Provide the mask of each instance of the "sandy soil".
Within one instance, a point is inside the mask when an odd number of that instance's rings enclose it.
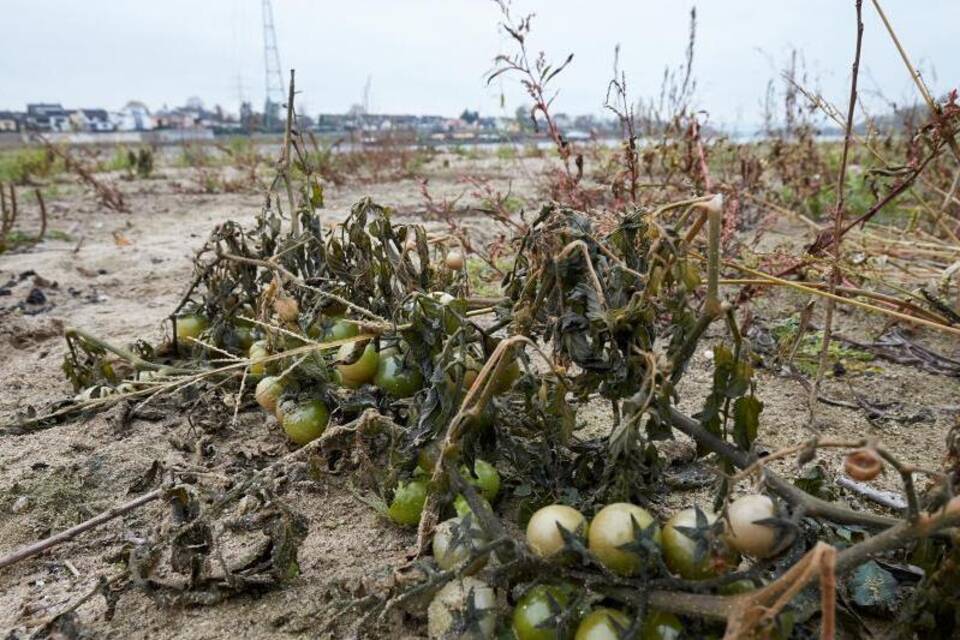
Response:
[[[187,193],[192,180],[186,171],[168,169],[165,178],[121,184],[133,212],[121,215],[101,209],[82,188],[61,184],[50,204],[52,229],[68,234],[69,239],[49,240],[26,251],[0,255],[0,287],[9,292],[0,297],[0,358],[4,383],[0,398],[0,424],[72,394],[59,368],[64,354],[63,327],[74,325],[121,344],[142,337],[158,343],[163,335],[162,322],[189,282],[192,256],[214,225],[228,219],[251,222],[262,201],[257,193],[209,194]],[[0,555],[132,497],[132,486],[157,459],[165,465],[221,470],[252,459],[259,465],[289,450],[272,419],[254,411],[244,414],[237,431],[225,429],[200,436],[175,412],[157,421],[135,420],[127,426],[107,412],[29,435],[0,437]],[[321,475],[290,486],[285,498],[309,519],[309,533],[300,551],[301,576],[257,598],[243,597],[209,608],[161,608],[134,588],[122,592],[113,621],[103,620],[104,600],[98,597],[80,608],[80,619],[95,638],[285,638],[298,629],[313,637],[300,615],[344,595],[362,595],[392,577],[414,540],[414,534],[391,525],[355,496],[345,476]],[[870,421],[861,410],[821,405],[822,431],[836,437],[876,436],[909,461],[936,467],[946,432],[960,405],[960,381],[877,360],[866,373],[829,380],[823,390],[829,397],[852,402],[854,390],[869,400],[901,402],[889,416]],[[0,570],[0,630],[25,631],[91,588],[101,573],[118,573],[119,553],[130,540],[146,534],[166,509],[155,503],[61,545],[44,555]],[[806,390],[796,381],[762,369],[757,392],[765,404],[760,442],[771,451],[806,437]],[[327,189],[326,219],[336,222],[363,194],[397,208],[399,218],[415,217],[423,205],[416,180],[403,181]],[[435,197],[455,197],[467,188],[456,179],[470,160],[452,156],[432,161],[430,188]],[[697,354],[682,390],[682,409],[699,410],[713,371],[706,348]],[[486,162],[482,167],[504,191],[512,179],[514,193],[533,194],[528,172],[511,163]],[[798,310],[804,301],[785,294],[758,302],[758,312],[771,321]],[[873,335],[880,329],[878,321],[843,312],[839,326],[850,335]],[[422,619],[395,620],[396,637],[421,637]],[[583,414],[593,432],[610,428],[601,410]],[[955,342],[922,335],[932,346],[957,357],[960,350]],[[664,445],[681,462],[691,447],[682,442]],[[658,507],[664,510],[693,498],[680,492]],[[479,217],[469,225],[489,233],[489,222]],[[825,454],[828,470],[837,469],[839,455]],[[46,300],[38,305],[26,302],[34,289]],[[882,483],[896,489],[895,479],[888,476]],[[28,206],[23,219],[36,215]]]

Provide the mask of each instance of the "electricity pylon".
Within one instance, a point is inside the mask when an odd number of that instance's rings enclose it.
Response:
[[[271,0],[262,0],[263,35],[264,39],[265,75],[264,128],[270,130],[278,120],[280,106],[284,103],[286,93],[281,66],[273,17]]]

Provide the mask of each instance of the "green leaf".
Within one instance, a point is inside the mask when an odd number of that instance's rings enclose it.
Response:
[[[763,408],[763,403],[753,395],[738,398],[734,403],[734,438],[738,446],[748,450],[757,436],[759,424],[759,416]]]
[[[324,195],[322,186],[314,180],[311,185],[310,199],[310,203],[313,209],[322,208],[324,203]]]
[[[881,567],[874,561],[870,561],[856,568],[848,584],[853,600],[859,607],[880,609],[887,611],[892,610],[896,601],[898,583],[891,573]]]
[[[832,489],[832,485],[828,481],[827,474],[822,464],[818,463],[805,467],[794,482],[796,486],[805,492],[818,498],[830,500],[835,499],[836,495]]]
[[[733,398],[741,396],[749,390],[753,372],[752,366],[747,361],[741,360],[733,364],[729,373],[729,377],[725,393],[728,398]]]

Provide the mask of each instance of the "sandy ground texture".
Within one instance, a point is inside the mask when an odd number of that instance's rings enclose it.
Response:
[[[0,361],[4,378],[0,397],[0,424],[32,409],[39,410],[73,393],[60,370],[64,350],[63,327],[75,326],[122,345],[141,337],[157,344],[163,337],[163,321],[190,281],[192,257],[214,225],[229,219],[251,223],[263,199],[256,193],[191,193],[189,176],[172,169],[162,178],[121,184],[133,212],[119,215],[99,207],[84,189],[64,183],[50,202],[50,228],[67,234],[22,251],[0,256]],[[256,411],[242,413],[237,427],[200,433],[174,410],[156,419],[126,421],[109,411],[29,435],[0,437],[0,555],[69,526],[137,495],[136,484],[157,460],[166,468],[200,469],[213,474],[243,466],[262,466],[290,450],[274,420]],[[361,596],[395,579],[394,568],[404,563],[415,533],[394,527],[363,501],[349,476],[318,474],[289,485],[284,500],[307,517],[310,530],[300,550],[300,575],[277,589],[208,607],[161,607],[137,589],[122,591],[112,621],[104,620],[105,602],[98,596],[80,608],[77,616],[92,638],[278,638],[301,632],[310,638],[318,634],[304,614],[343,597]],[[858,396],[872,403],[896,402],[878,416],[850,406],[820,406],[820,429],[833,437],[877,437],[910,462],[937,467],[944,436],[960,408],[960,381],[877,360],[864,370],[826,381],[824,395],[855,407]],[[118,574],[123,549],[147,534],[168,510],[156,502],[57,547],[43,555],[0,570],[0,630],[25,632],[92,588],[101,574]],[[773,370],[760,370],[757,395],[765,402],[759,443],[770,452],[806,438],[806,388]],[[330,222],[342,219],[353,202],[365,195],[397,208],[399,220],[414,218],[423,207],[418,180],[328,188],[325,215]],[[683,410],[698,411],[713,376],[708,346],[697,354],[681,391]],[[468,159],[435,159],[429,187],[435,196],[455,198],[467,188],[457,178]],[[511,163],[483,165],[497,187],[532,195],[530,172]],[[806,300],[780,295],[757,302],[757,313],[772,322],[800,309]],[[881,326],[877,320],[842,311],[838,322],[842,332],[874,338]],[[422,617],[392,619],[393,638],[422,637]],[[675,466],[682,467],[693,459],[693,444],[680,440],[662,445]],[[611,421],[600,406],[582,412],[588,433],[607,433]],[[700,495],[695,492],[675,492],[653,507],[662,515]],[[921,334],[927,345],[956,357],[960,354],[957,342]],[[839,454],[822,456],[831,475],[839,467]],[[490,223],[479,217],[468,224],[482,233],[490,233]],[[896,480],[888,474],[880,484],[896,490]],[[791,474],[796,468],[789,460],[776,466]],[[849,494],[840,496],[861,508],[869,508]],[[790,239],[792,230],[780,229],[781,239]]]

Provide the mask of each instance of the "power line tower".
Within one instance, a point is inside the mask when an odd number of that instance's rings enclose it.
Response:
[[[362,104],[365,115],[371,113],[371,90],[372,76],[368,75],[364,86],[363,95],[363,99]]]
[[[286,91],[281,68],[272,8],[271,0],[262,0],[262,13],[265,63],[265,93],[264,116],[264,127],[269,130],[274,126],[279,119],[280,108],[285,98]]]

